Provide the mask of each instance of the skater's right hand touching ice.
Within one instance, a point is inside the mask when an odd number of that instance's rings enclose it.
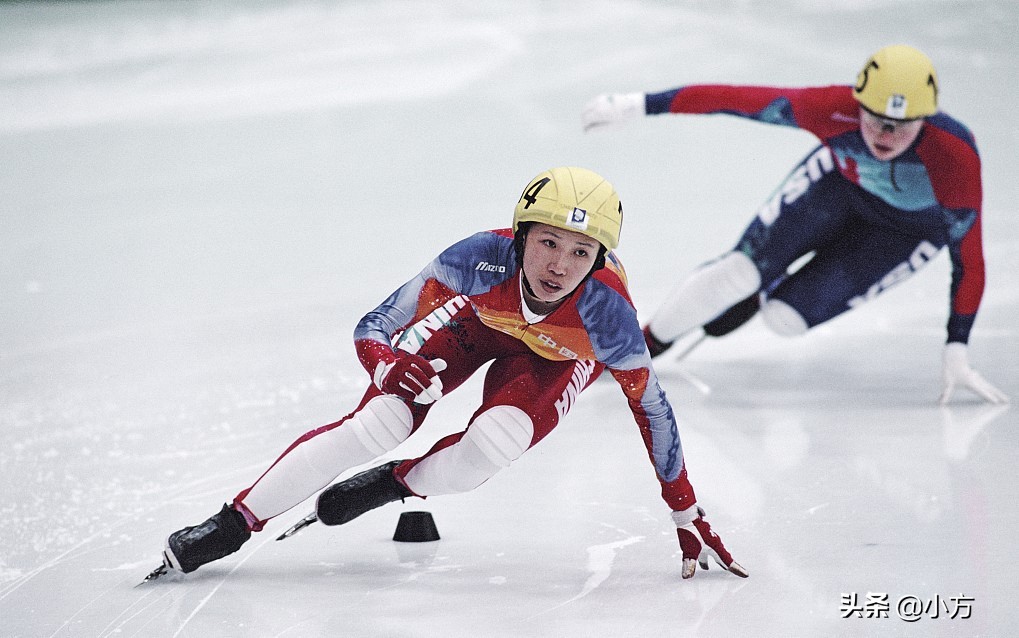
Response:
[[[418,355],[404,355],[391,362],[378,361],[373,374],[373,382],[383,393],[395,395],[420,404],[429,404],[442,397],[442,383],[438,373],[446,369],[447,363],[442,359],[427,360]]]
[[[695,574],[698,564],[706,571],[709,567],[709,558],[728,571],[744,579],[749,576],[748,572],[732,558],[731,554],[727,551],[720,537],[712,530],[710,525],[704,518],[704,510],[695,505],[685,510],[673,512],[673,518],[677,526],[677,532],[683,556],[681,576],[685,579],[692,578]]]

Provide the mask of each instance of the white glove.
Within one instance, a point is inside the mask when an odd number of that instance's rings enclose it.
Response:
[[[1010,400],[1004,393],[995,387],[969,365],[966,343],[952,342],[946,345],[943,355],[943,391],[939,400],[942,405],[947,404],[957,386],[961,386],[967,388],[985,400],[991,403],[1006,403]]]
[[[589,101],[585,107],[582,116],[583,131],[587,131],[596,128],[620,125],[626,121],[646,115],[645,102],[645,93],[639,92],[626,94],[602,94]]]
[[[383,392],[401,397],[419,404],[429,404],[442,397],[442,383],[438,374],[448,367],[443,359],[426,360],[418,355],[406,355],[390,363],[379,361],[373,374],[373,383]]]

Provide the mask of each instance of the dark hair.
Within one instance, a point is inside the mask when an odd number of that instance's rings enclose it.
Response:
[[[513,245],[515,252],[517,266],[522,269],[523,265],[523,256],[526,237],[533,222],[520,222],[514,236],[514,241]],[[599,242],[599,250],[593,265],[587,276],[591,276],[594,272],[601,269],[605,266],[607,248]]]

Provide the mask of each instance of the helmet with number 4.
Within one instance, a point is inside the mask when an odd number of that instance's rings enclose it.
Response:
[[[932,62],[922,51],[907,45],[893,45],[882,48],[871,56],[859,73],[853,92],[855,98],[865,109],[878,116],[901,120],[914,120],[932,115],[937,112],[938,79]]]
[[[538,222],[567,230],[578,232],[593,238],[608,250],[614,249],[618,246],[622,220],[622,207],[618,196],[613,186],[601,176],[587,169],[574,167],[557,167],[546,171],[533,178],[524,190],[515,208],[512,229],[517,232],[521,223]]]

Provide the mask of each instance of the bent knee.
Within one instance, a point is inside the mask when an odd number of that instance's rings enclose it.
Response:
[[[743,298],[759,290],[762,282],[760,272],[756,264],[745,253],[738,251],[732,251],[711,262],[704,267],[707,272],[711,273],[710,280],[721,290],[734,297]]]
[[[416,494],[424,496],[466,492],[475,489],[506,467],[530,447],[534,431],[533,420],[522,410],[513,406],[497,406],[484,412],[476,418],[462,438],[451,446],[439,450],[427,456],[411,468],[404,478],[406,485]]]
[[[800,313],[786,302],[776,299],[769,299],[761,306],[761,314],[766,324],[772,331],[781,336],[796,336],[804,334],[809,329],[809,325]]]
[[[727,266],[726,270],[733,287],[742,291],[755,292],[761,287],[761,275],[757,266],[751,258],[741,251],[733,251],[724,257]]]
[[[377,456],[393,449],[409,437],[413,426],[413,418],[410,410],[404,401],[394,395],[379,395],[368,401],[362,409],[357,412],[345,426],[351,430],[362,445]]]
[[[507,468],[511,462],[523,454],[530,446],[534,433],[534,427],[530,416],[518,407],[505,405],[494,407],[484,412],[475,419],[464,438],[473,443],[484,457],[494,465]]]

